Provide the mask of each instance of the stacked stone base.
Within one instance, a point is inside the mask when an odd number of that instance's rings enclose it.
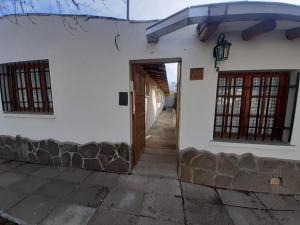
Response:
[[[114,143],[100,142],[102,143],[91,142],[83,145],[69,142],[60,142],[53,139],[36,141],[18,136],[16,137],[0,135],[0,159],[12,160],[43,164],[46,165],[68,167],[73,167],[86,169],[122,173],[129,173],[131,170],[131,149],[129,145],[125,143]]]
[[[213,154],[207,151],[190,148],[182,151],[180,158],[179,174],[181,181],[204,185],[237,190],[286,194],[300,194],[300,161],[285,160],[270,158],[256,157],[249,153],[241,155],[220,153],[218,154]],[[280,180],[280,184],[271,184],[271,179],[276,177],[276,181]]]

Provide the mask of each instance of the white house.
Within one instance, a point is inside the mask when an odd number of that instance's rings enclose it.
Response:
[[[266,187],[273,176],[282,179],[283,186],[279,191],[300,191],[299,184],[293,187],[284,178],[292,175],[293,179],[299,181],[300,163],[289,160],[300,160],[300,105],[298,96],[298,78],[300,70],[300,6],[278,3],[238,2],[198,6],[185,9],[161,21],[139,22],[96,17],[79,16],[80,27],[71,30],[63,24],[60,15],[32,15],[35,25],[25,16],[19,16],[17,25],[10,23],[11,16],[3,17],[0,21],[0,64],[1,97],[0,132],[0,154],[2,158],[120,172],[130,172],[133,161],[137,161],[143,147],[137,139],[133,109],[139,110],[134,100],[137,93],[134,77],[147,72],[147,65],[161,67],[162,63],[179,62],[178,133],[178,152],[191,147],[196,149],[183,152],[180,175],[183,180],[213,185],[234,187],[235,179],[247,177],[254,183],[265,182],[264,191],[273,191]],[[217,72],[213,50],[221,33],[231,45],[228,59],[217,63]],[[151,84],[167,92],[163,71],[156,83],[151,78]],[[242,160],[256,164],[243,170]],[[192,68],[202,76],[191,79]],[[286,176],[284,164],[293,167]],[[67,20],[73,24],[71,16],[65,16]],[[152,124],[154,118],[147,118]],[[229,158],[231,153],[237,154]],[[227,167],[222,171],[221,166]]]

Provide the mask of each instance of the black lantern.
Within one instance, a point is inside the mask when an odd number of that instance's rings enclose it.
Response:
[[[227,60],[229,55],[230,48],[232,44],[225,39],[225,35],[223,32],[218,38],[217,44],[214,48],[213,55],[215,59],[215,67],[217,70],[218,72],[219,68],[217,66],[217,62],[220,61]]]

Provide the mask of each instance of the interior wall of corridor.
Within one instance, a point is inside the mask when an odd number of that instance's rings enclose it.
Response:
[[[148,75],[147,74],[145,81],[145,125],[146,135],[149,130],[150,130],[154,123],[156,121],[163,109],[165,104],[165,97],[164,93],[159,87],[155,81]]]
[[[131,60],[181,58],[181,82],[179,138],[179,146],[180,150],[190,147],[208,150],[215,153],[220,152],[225,152],[241,154],[249,152],[259,156],[265,156],[300,160],[300,97],[297,103],[292,139],[290,145],[277,145],[219,142],[213,141],[213,134],[217,79],[218,75],[214,66],[214,60],[211,54],[219,34],[212,36],[210,40],[204,43],[200,42],[196,33],[196,25],[186,27],[160,38],[159,42],[155,44],[148,44],[145,29],[154,22],[143,23],[97,18],[78,18],[82,29],[68,31],[58,16],[32,16],[34,24],[26,17],[19,18],[18,25],[13,24],[6,19],[0,19],[1,36],[0,41],[0,63],[4,63],[43,59],[49,59],[54,110],[54,115],[33,115],[0,113],[0,134],[19,135],[33,139],[53,138],[58,140],[82,143],[93,141],[124,142],[131,144],[131,106],[119,106],[119,92],[131,92],[129,65]],[[251,41],[243,41],[240,32],[227,33],[225,38],[232,43],[229,59],[219,64],[221,71],[283,70],[296,71],[300,70],[300,40],[289,41],[284,36],[284,31],[275,31],[262,35]],[[204,68],[204,79],[194,81],[189,78],[191,68]]]

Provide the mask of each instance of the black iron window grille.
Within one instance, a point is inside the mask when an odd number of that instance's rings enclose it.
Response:
[[[36,113],[53,113],[53,105],[51,85],[50,75],[49,64],[48,60],[39,60],[37,61],[21,62],[4,64],[0,65],[0,91],[2,103],[3,112],[13,112]]]
[[[299,79],[297,74],[286,72],[254,72],[240,73],[235,72],[231,73],[220,73],[218,77],[214,127],[214,139],[250,140],[259,141],[267,141],[290,142],[291,138],[298,88]]]

